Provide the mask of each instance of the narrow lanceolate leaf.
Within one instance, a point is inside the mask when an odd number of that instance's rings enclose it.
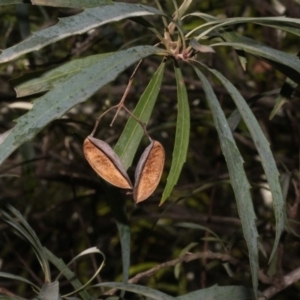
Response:
[[[204,53],[215,53],[214,49],[211,47],[206,45],[202,45],[197,41],[195,39],[191,39],[190,42],[190,46],[197,51]]]
[[[125,169],[128,169],[131,165],[141,140],[144,134],[144,132],[141,126],[134,118],[130,117],[117,143],[114,148],[115,151],[120,158],[122,162]],[[159,93],[161,85],[165,66],[163,62],[154,74],[152,78],[141,97],[132,114],[142,122],[147,124],[150,118]]]
[[[76,274],[66,265],[62,259],[56,257],[51,251],[44,247],[44,252],[49,262],[55,266],[57,270],[59,270],[73,287],[76,290],[80,290],[78,293],[80,296],[82,300],[90,300],[91,298],[91,294],[90,296],[86,289],[80,289],[84,286],[83,285],[76,276]]]
[[[279,178],[279,174],[274,157],[270,149],[269,143],[266,138],[257,120],[243,97],[231,82],[216,70],[209,69],[221,82],[230,94],[242,117],[249,131],[261,158],[262,163],[273,198],[273,206],[275,214],[276,224],[276,235],[274,245],[270,256],[270,260],[272,259],[277,247],[286,222],[286,206],[283,197]]]
[[[25,2],[25,0],[0,0],[0,5],[7,5],[20,4]]]
[[[114,22],[127,18],[132,17],[159,14],[163,14],[159,11],[150,7],[137,4],[121,3],[119,2],[103,6],[92,8],[88,8],[82,12],[74,16],[62,18],[56,25],[47,28],[34,33],[28,38],[18,44],[4,50],[0,55],[0,62],[6,62],[15,59],[23,54],[38,50],[45,46],[53,43],[70,36],[77,34],[81,34],[107,23]]]
[[[109,4],[113,4],[112,0],[30,0],[33,5],[42,5],[46,6],[63,7],[86,8],[89,7],[95,7]]]
[[[72,61],[66,63],[60,66],[46,70],[39,71],[25,74],[18,78],[12,80],[11,82],[13,85],[18,97],[22,97],[30,95],[47,91],[53,88],[58,84],[69,79],[77,73],[81,71],[85,68],[97,63],[113,53],[105,53],[103,54],[98,54],[89,56],[84,58],[76,59]]]
[[[124,198],[124,193],[121,193],[120,190],[106,184],[104,187],[105,194],[113,215],[115,221],[117,225],[120,239],[122,255],[122,265],[123,283],[127,283],[129,277],[130,265],[130,257],[131,249],[130,251],[131,241],[131,235],[129,222],[126,210],[126,202]],[[120,296],[123,298],[123,295]]]
[[[254,102],[264,97],[268,96],[272,96],[277,95],[280,91],[279,89],[275,89],[273,90],[268,91],[258,94],[257,94],[248,99],[247,100],[248,106],[251,107]],[[229,124],[231,130],[234,131],[239,124],[241,120],[241,117],[239,112],[236,108],[228,118],[227,120]]]
[[[197,36],[197,40],[198,40],[209,34],[211,32],[222,28],[226,28],[226,26],[241,23],[250,23],[261,24],[259,25],[274,27],[283,30],[287,29],[291,30],[293,28],[297,29],[300,24],[300,20],[297,18],[291,18],[279,16],[281,17],[278,17],[241,17],[222,19],[214,19],[204,24],[199,26],[192,31],[194,31],[208,27],[210,29],[202,30],[201,34]]]
[[[216,285],[211,287],[195,291],[175,298],[178,300],[218,300],[222,299],[223,300],[254,300],[255,298],[254,294],[252,289],[246,288],[242,286],[218,286]]]
[[[144,295],[142,296],[148,297],[154,300],[173,300],[177,299],[173,297],[159,291],[145,286],[134,284],[124,284],[116,282],[106,282],[108,283],[103,283],[95,285],[93,286],[96,287],[102,287],[100,286],[106,287],[115,288],[128,291],[135,293],[139,295]]]
[[[202,86],[211,110],[214,121],[219,137],[222,152],[226,160],[230,178],[236,200],[239,215],[241,219],[244,236],[248,247],[252,278],[253,288],[257,296],[258,280],[258,272],[259,268],[258,257],[258,234],[255,222],[256,218],[250,192],[250,186],[243,167],[243,159],[237,147],[223,111],[210,84],[204,75],[196,68],[194,68],[202,83]]]
[[[175,10],[175,14],[174,19],[176,22],[177,20],[182,18],[182,17],[189,8],[193,1],[191,0],[184,0],[180,6],[176,12]]]
[[[133,192],[133,197],[136,204],[143,201],[150,197],[156,188],[160,180],[163,171],[165,159],[165,152],[163,146],[157,141],[151,140],[150,145],[146,148],[141,157],[137,165],[135,175],[135,184]]]
[[[258,43],[251,39],[239,37],[237,38],[242,42],[224,42],[211,45],[212,47],[217,46],[230,46],[236,49],[244,51],[262,59],[266,61],[274,67],[290,78],[296,82],[300,81],[299,80],[300,72],[300,61],[298,56],[294,55],[277,50],[262,44]]]
[[[176,22],[181,19],[184,14],[188,9],[193,1],[191,0],[183,0],[179,8],[175,10],[175,12],[173,16],[173,20]],[[172,32],[174,31],[174,29],[176,26],[174,22],[171,22],[168,27],[169,27],[169,31]]]
[[[157,53],[160,49],[150,46],[138,46],[112,54],[105,59],[98,62],[91,66],[84,69],[67,80],[57,85],[49,92],[35,101],[32,109],[27,113],[18,119],[15,126],[0,146],[0,164],[17,148],[26,141],[31,139],[44,127],[53,120],[61,117],[71,108],[75,105],[84,101],[104,85],[116,78],[116,76],[132,64],[147,56]]]
[[[299,38],[300,34],[300,28],[295,26],[293,25],[295,24],[283,23],[285,24],[278,22],[280,23],[278,23],[275,22],[270,25],[269,23],[268,26],[269,27],[270,27],[278,29],[278,30],[287,32],[298,36]],[[256,24],[259,24],[265,26],[265,24],[264,23],[256,22]],[[298,18],[292,18],[298,20],[298,25],[299,27],[300,23]]]
[[[49,6],[60,7],[84,8],[87,7],[95,7],[112,3],[112,0],[0,0],[0,5],[17,4],[26,3],[30,3],[33,5]]]
[[[30,285],[36,289],[37,289],[38,291],[39,287],[30,281],[25,278],[21,277],[22,276],[14,275],[9,273],[3,272],[0,271],[0,278],[5,278],[7,279],[20,281]],[[20,300],[19,296],[18,298],[15,299]],[[0,296],[1,297],[1,294]],[[0,298],[1,299],[3,298]]]
[[[132,189],[132,184],[129,177],[124,168],[119,158],[115,153],[111,147],[105,142],[101,140],[95,138],[89,135],[85,140],[83,146],[84,154],[87,160],[91,166],[99,176],[111,184],[120,188],[127,189]]]
[[[33,230],[28,223],[20,213],[20,212],[10,205],[7,205],[6,208],[0,209],[0,218],[5,222],[15,229],[20,235],[23,238],[30,243],[32,248],[36,255],[43,270],[45,277],[45,281],[50,281],[50,270],[48,261],[46,257],[42,246],[36,234]]]
[[[220,34],[222,38],[227,42],[231,42],[236,51],[243,66],[245,69],[246,57],[246,52],[250,53],[261,59],[265,61],[288,77],[292,79],[296,82],[299,82],[300,78],[299,72],[298,61],[296,56],[276,50],[256,40],[246,37],[240,35],[234,31],[223,30]],[[242,49],[233,45],[234,44],[243,44],[246,48]],[[247,48],[247,45],[251,45],[251,47]],[[296,55],[299,57],[299,54]]]
[[[129,278],[130,272],[130,266],[131,244],[131,235],[130,226],[127,224],[121,223],[119,220],[115,219],[117,226],[120,240],[122,256],[122,281],[125,285],[127,283]],[[123,204],[118,207],[118,210],[121,210],[126,211],[126,206],[124,200]],[[125,291],[122,291],[120,296],[124,298]],[[113,214],[115,213],[112,210]]]
[[[187,93],[183,77],[181,72],[178,66],[174,66],[177,85],[177,92],[178,110],[176,127],[175,142],[172,158],[172,162],[170,171],[167,179],[167,183],[163,193],[160,205],[164,203],[167,198],[168,198],[177,182],[187,155],[189,141],[190,127],[190,114]]]

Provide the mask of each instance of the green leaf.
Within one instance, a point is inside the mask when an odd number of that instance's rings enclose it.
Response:
[[[264,60],[270,64],[275,68],[279,70],[284,74],[292,79],[297,82],[299,81],[300,68],[299,57],[294,55],[277,50],[262,44],[258,43],[251,39],[243,37],[238,37],[234,38],[241,42],[225,42],[217,43],[209,46],[213,47],[218,46],[230,46],[234,48],[239,50],[241,49],[248,53],[249,53]]]
[[[252,289],[246,288],[242,286],[225,286],[221,287],[216,285],[209,288],[204,289],[195,291],[182,296],[176,297],[177,300],[221,300],[219,299],[226,300],[250,300],[255,299],[255,297]]]
[[[47,257],[48,260],[66,277],[71,285],[73,286],[75,290],[79,290],[81,289],[83,285],[82,284],[78,279],[73,271],[71,271],[69,267],[65,264],[63,260],[56,257],[51,251],[44,247],[44,252]],[[83,300],[90,300],[91,296],[88,294],[87,290],[82,290],[77,293],[80,295]]]
[[[123,278],[123,283],[127,283],[129,278],[130,266],[130,244],[131,234],[129,225],[119,222],[116,218],[116,221],[120,238],[121,248],[122,254],[122,258]],[[121,206],[125,206],[124,201]]]
[[[130,272],[130,257],[131,249],[130,245],[131,241],[131,232],[129,224],[125,224],[120,222],[116,219],[115,220],[117,225],[118,231],[120,238],[121,247],[122,255],[122,270],[123,276],[122,281],[125,285],[127,283],[129,278]],[[119,209],[125,209],[125,202],[123,202]],[[121,296],[124,296],[124,293],[121,293]]]
[[[280,183],[282,191],[283,197],[285,200],[287,199],[288,191],[290,184],[292,173],[290,172],[280,173]]]
[[[186,228],[201,230],[209,232],[212,235],[216,238],[216,242],[217,241],[221,244],[225,251],[226,249],[226,248],[222,240],[215,232],[211,230],[207,227],[202,225],[189,222],[181,222],[174,225],[176,226]]]
[[[105,183],[103,186],[107,200],[111,209],[115,221],[117,225],[118,230],[120,239],[122,256],[122,262],[123,284],[127,283],[129,277],[130,265],[131,234],[129,222],[126,210],[126,202],[120,190],[112,186]],[[122,291],[122,297],[124,294]]]
[[[175,13],[175,15],[174,20],[178,20],[178,19],[180,20],[184,14],[189,8],[193,1],[191,0],[184,0],[178,9]]]
[[[281,22],[273,22],[268,24],[257,22],[255,22],[256,24],[265,25],[263,26],[267,25],[269,27],[276,28],[276,29],[291,33],[292,34],[299,36],[300,36],[300,30],[299,26],[298,28],[293,25],[289,25],[289,23],[281,24]],[[294,18],[296,19],[294,20],[300,20],[298,19]]]
[[[194,17],[192,16],[200,18],[206,21],[206,22],[218,20],[216,17],[205,13],[198,12],[195,12],[188,14],[182,17],[182,20],[186,18],[187,17]],[[195,28],[187,33],[186,37],[191,36],[191,35],[193,32],[198,30],[198,27]]]
[[[273,90],[267,91],[253,96],[248,99],[247,100],[248,105],[250,108],[252,104],[256,101],[267,96],[271,96],[276,95],[278,94],[280,90],[279,89],[275,89]],[[241,117],[239,112],[236,108],[228,118],[227,120],[229,124],[231,130],[234,131],[240,122],[241,121]]]
[[[255,223],[256,218],[250,192],[250,186],[243,167],[243,159],[237,147],[223,111],[215,94],[210,84],[204,75],[197,68],[193,68],[202,82],[202,86],[211,110],[215,125],[218,133],[222,151],[227,163],[231,182],[234,192],[238,209],[238,212],[241,219],[244,236],[248,247],[253,286],[255,293],[257,293],[258,283],[258,272],[259,268],[258,257],[258,234]]]
[[[49,264],[44,252],[44,251],[39,239],[34,231],[23,217],[20,212],[10,205],[8,205],[4,208],[0,208],[0,218],[5,222],[15,229],[20,236],[25,240],[30,243],[32,248],[35,253],[44,273],[45,281],[50,281],[51,277]]]
[[[295,29],[299,28],[300,20],[296,18],[292,18],[284,17],[278,16],[280,17],[240,17],[221,19],[216,19],[199,26],[193,30],[193,32],[200,29],[211,26],[209,29],[205,30],[198,35],[196,39],[198,40],[209,34],[211,32],[226,26],[231,25],[242,23],[253,23],[277,28],[282,30],[289,29]]]
[[[54,7],[70,7],[79,8],[92,7],[96,7],[114,3],[110,0],[30,0],[33,5],[56,6]]]
[[[130,167],[144,133],[144,132],[141,126],[134,118],[130,117],[117,143],[114,148],[115,152],[120,158],[122,162],[125,169]],[[147,124],[150,118],[159,93],[162,81],[165,65],[163,62],[154,74],[152,78],[141,97],[132,114],[142,122]]]
[[[266,62],[296,82],[299,82],[300,78],[299,72],[299,68],[297,68],[298,61],[296,55],[287,54],[283,52],[276,50],[267,46],[262,43],[247,37],[241,36],[236,32],[232,30],[231,31],[225,30],[220,35],[227,41],[235,43],[239,43],[247,45],[251,45],[255,48],[256,47],[262,50],[260,54],[254,51],[244,50],[236,48],[235,49],[241,60],[241,54],[246,52],[250,53],[254,55],[258,58]],[[281,61],[281,57],[287,56],[284,60],[285,62]],[[290,65],[286,64],[287,60],[290,60]],[[245,60],[245,54],[243,54],[244,58]],[[297,55],[299,58],[299,53]]]
[[[103,260],[99,267],[83,286],[78,289],[71,292],[62,296],[64,298],[70,297],[70,296],[75,294],[82,290],[86,289],[86,288],[97,276],[104,266],[106,258],[105,257],[104,253],[101,251],[96,247],[91,247],[89,248],[84,250],[77,255],[71,259],[67,265],[68,266],[74,263],[75,261],[84,256],[94,254],[99,254],[101,255]],[[58,281],[61,275],[63,275],[63,272],[60,272],[57,276],[55,281]]]
[[[108,283],[103,283],[95,285],[94,286],[94,287],[98,287],[102,286],[106,287],[115,288],[132,292],[146,297],[150,297],[151,299],[158,300],[172,300],[177,299],[159,291],[158,290],[143,286],[134,284],[125,284],[114,282],[106,282]]]
[[[18,97],[22,97],[46,91],[50,90],[60,83],[67,80],[79,72],[83,69],[91,66],[106,58],[113,53],[106,53],[102,54],[93,55],[83,58],[73,60],[62,65],[54,68],[49,69],[25,74],[18,78],[12,80],[11,83],[13,84]]]
[[[104,85],[116,78],[116,76],[133,63],[143,58],[158,52],[158,48],[147,46],[138,46],[122,51],[117,52],[112,54],[105,59],[98,62],[91,66],[84,69],[67,80],[57,85],[49,92],[35,101],[32,110],[27,113],[18,119],[16,125],[5,139],[0,146],[0,164],[17,148],[26,141],[31,139],[49,123],[55,119],[59,118],[71,108],[75,105],[84,101]]]
[[[243,97],[231,82],[216,70],[208,68],[221,82],[230,94],[242,117],[249,131],[261,158],[262,163],[273,198],[273,204],[276,222],[276,235],[270,259],[271,260],[275,252],[277,247],[286,222],[286,206],[283,198],[282,191],[279,179],[279,173],[272,153],[268,142],[257,120]]]
[[[82,12],[74,16],[62,18],[56,25],[47,28],[34,33],[28,38],[18,44],[15,45],[2,51],[0,55],[0,63],[12,60],[26,53],[39,50],[41,48],[65,38],[77,34],[82,34],[92,29],[111,22],[115,22],[126,18],[138,16],[153,15],[157,14],[161,15],[162,13],[154,8],[137,4],[121,3],[113,3],[113,4],[92,8],[88,8]]]
[[[112,3],[114,3],[110,0],[0,0],[0,5],[8,5],[26,3],[30,3],[33,5],[51,6],[58,7],[65,7],[80,8],[91,7],[95,7]]]
[[[20,4],[25,2],[25,0],[0,0],[0,5],[7,5]]]
[[[167,179],[167,183],[163,193],[160,205],[164,203],[167,198],[168,198],[177,182],[187,155],[189,141],[190,129],[190,114],[187,93],[183,77],[179,67],[176,64],[174,67],[176,79],[177,87],[177,94],[178,108],[176,128],[175,141],[174,149],[173,151],[171,168]]]
[[[171,33],[173,33],[175,28],[176,28],[176,23],[174,22],[177,22],[181,19],[183,15],[188,9],[192,3],[194,1],[190,0],[183,0],[179,8],[178,7],[176,2],[174,1],[173,3],[175,7],[175,12],[174,12],[172,21],[168,26],[168,31]],[[178,29],[180,28],[178,27],[177,27]]]
[[[20,276],[14,275],[9,273],[3,272],[0,271],[0,278],[4,278],[9,279],[16,280],[26,283],[30,285],[36,289],[39,290],[39,287],[37,286],[33,283],[25,278],[24,278]]]
[[[201,45],[199,42],[192,38],[190,41],[189,45],[195,50],[203,53],[215,53],[215,52],[212,47],[205,45]]]

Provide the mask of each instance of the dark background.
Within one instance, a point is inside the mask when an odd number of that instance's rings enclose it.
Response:
[[[228,173],[211,115],[200,84],[190,68],[184,66],[183,73],[187,87],[191,112],[191,132],[188,156],[179,180],[171,196],[163,206],[158,206],[170,166],[174,142],[176,118],[176,84],[171,62],[168,62],[163,83],[157,103],[148,126],[150,135],[162,143],[166,152],[166,165],[159,187],[147,201],[135,206],[131,196],[123,193],[132,230],[131,255],[132,263],[131,276],[149,269],[157,264],[177,258],[188,245],[196,243],[191,252],[210,251],[229,254],[240,261],[242,265],[230,266],[234,276],[229,277],[221,260],[198,260],[182,264],[177,279],[173,267],[162,269],[150,278],[144,278],[138,282],[173,295],[178,295],[216,284],[252,286],[248,269],[242,266],[248,264],[247,248],[242,233],[232,188],[228,182]],[[92,130],[95,120],[104,110],[120,101],[134,67],[133,66],[83,104],[74,107],[65,117],[50,124],[31,141],[21,146],[0,168],[0,197],[14,206],[24,215],[44,245],[66,262],[88,247],[98,246],[106,256],[105,266],[97,281],[120,281],[122,272],[121,250],[116,224],[104,193],[105,184],[90,167],[83,156],[82,147],[83,140]],[[91,33],[68,38],[9,63],[0,65],[0,131],[4,132],[13,126],[13,120],[26,111],[8,107],[15,101],[31,102],[33,98],[29,97],[16,100],[9,80],[24,73],[52,67],[65,61],[98,53],[114,51],[137,44],[154,44],[158,41],[143,27],[130,20],[126,20],[100,27]],[[269,141],[280,172],[292,174],[287,199],[289,218],[299,220],[298,205],[300,201],[299,190],[299,90],[270,122],[269,117],[277,94],[252,101],[252,109]],[[248,60],[246,73],[242,70],[235,52],[229,48],[218,47],[215,54],[204,54],[200,59],[221,72],[235,85],[246,99],[270,90],[279,89],[286,78],[267,64],[251,56],[247,56]],[[245,169],[251,185],[261,244],[269,256],[274,240],[274,216],[267,192],[264,188],[265,179],[258,155],[245,125],[241,123],[233,133],[245,161]],[[1,6],[0,11],[0,48],[4,49],[21,41],[28,33],[55,24],[57,18],[74,14],[77,10],[31,6],[17,10],[14,6]],[[43,284],[43,274],[34,254],[28,243],[17,237],[5,224],[0,224],[0,261],[1,271],[27,277],[39,285]],[[259,17],[281,15],[270,1],[204,1],[190,7],[190,12],[199,11],[220,17],[254,16]],[[267,257],[260,251],[260,265],[265,273],[279,277],[297,268],[300,263],[299,237],[286,232],[282,238],[275,265],[269,266]],[[288,33],[283,34],[274,29],[252,24],[242,24],[235,27],[240,33],[280,50],[294,54],[298,52],[299,38]],[[128,108],[133,109],[148,82],[160,63],[158,58],[147,58],[137,74],[126,102]],[[96,136],[114,146],[129,116],[124,112],[117,119],[113,127],[109,126],[114,113],[109,113],[101,122]],[[74,270],[82,281],[87,281],[95,271],[95,266],[101,262],[100,257],[86,257],[75,264]],[[29,286],[16,281],[0,279],[1,287],[27,298],[34,295]],[[233,102],[224,89],[216,80],[210,78],[227,117],[235,110]],[[190,222],[208,227],[222,239],[226,249],[212,236],[200,230],[180,228],[175,226],[179,222]],[[273,298],[277,299],[300,299],[300,285],[296,283]],[[300,6],[293,1],[279,1],[285,8],[285,16],[300,18]],[[200,24],[198,19],[188,18],[185,26],[187,31]],[[66,280],[61,282],[61,294],[69,292],[72,288]],[[165,1],[164,6],[167,12],[173,12],[172,1]],[[162,21],[157,17],[151,17],[151,21],[162,29]],[[136,160],[148,144],[145,138],[140,147]],[[292,229],[299,234],[299,225],[293,222]],[[208,184],[207,188],[190,195],[196,189]],[[129,168],[129,175],[133,178],[135,166]],[[269,286],[260,282],[260,291]],[[155,6],[150,0],[142,3]],[[53,266],[53,276],[57,272]]]

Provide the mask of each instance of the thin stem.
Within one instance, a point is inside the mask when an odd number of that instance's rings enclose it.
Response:
[[[249,269],[247,265],[235,258],[227,254],[210,252],[209,250],[205,252],[195,253],[188,253],[175,259],[159,264],[148,270],[143,272],[139,273],[130,279],[129,278],[128,283],[136,283],[142,279],[152,277],[160,270],[169,267],[173,267],[180,263],[193,261],[194,260],[206,258],[212,260],[218,260],[229,263],[235,266],[241,267],[243,269],[247,270]],[[264,283],[270,282],[268,277],[261,272],[260,271],[258,275],[260,280]],[[113,295],[118,289],[111,289],[104,294],[107,295]],[[297,279],[299,280],[299,277],[297,275]],[[298,273],[300,274],[299,270]]]
[[[21,298],[21,297],[17,295],[12,292],[11,292],[5,288],[1,287],[0,288],[0,293],[1,295],[8,296],[7,299],[13,299],[26,300],[25,298]],[[5,296],[4,298],[6,298]]]
[[[178,6],[176,1],[174,0],[172,0],[173,6],[174,4],[175,13],[174,14],[174,18],[176,18],[176,14],[178,18]]]
[[[155,29],[157,28],[149,28],[149,30],[153,32],[155,35],[156,33],[157,38],[161,41],[161,43],[165,44],[165,40],[163,36],[160,34],[158,30]]]
[[[90,135],[90,136],[94,136],[95,133],[98,127],[100,121],[103,116],[107,114],[107,113],[113,109],[117,108],[119,105],[120,104],[116,105],[115,105],[109,108],[99,116],[96,120],[94,128]]]
[[[99,116],[96,120],[95,125],[92,132],[91,132],[90,136],[94,136],[95,133],[103,116],[105,115],[113,109],[117,108],[117,110],[110,125],[111,126],[112,126],[122,107],[125,111],[129,113],[131,117],[132,117],[141,125],[143,129],[145,134],[149,139],[151,142],[151,139],[146,129],[146,124],[142,122],[136,117],[132,114],[132,113],[124,104],[125,101],[133,82],[134,77],[141,64],[143,60],[140,60],[134,70],[131,76],[130,76],[128,84],[120,101],[118,104],[113,106],[109,108]]]
[[[144,131],[144,133],[150,141],[152,140],[148,133],[146,129],[146,123],[145,123],[141,121],[135,116],[134,117],[133,113],[124,105],[121,107],[134,119],[140,124]]]
[[[186,48],[186,44],[184,34],[181,28],[177,22],[174,22],[177,28],[183,47],[183,50],[187,49]]]
[[[177,20],[179,15],[178,12],[178,6],[175,0],[172,0],[173,6],[174,4],[175,11],[173,15],[173,19],[171,23],[168,26],[168,27],[170,34],[173,34],[175,27],[174,21],[176,21]]]
[[[161,5],[160,4],[158,0],[155,0],[156,5],[161,12],[164,13],[164,12]],[[168,26],[167,21],[165,17],[162,17],[163,22],[165,27],[167,28]]]
[[[264,291],[263,294],[265,298],[263,299],[270,299],[277,294],[288,287],[289,286],[299,281],[300,277],[300,267],[299,267],[295,269],[281,278],[280,284],[274,282],[274,285],[271,286]]]
[[[135,68],[130,78],[129,77],[129,81],[124,93],[118,105],[116,106],[118,107],[115,115],[110,125],[111,126],[112,126],[116,118],[119,113],[119,112],[124,105],[125,100],[128,94],[133,82],[134,77],[143,60],[140,60],[136,67]]]
[[[183,52],[186,48],[186,43],[184,34],[181,28],[177,22],[173,20],[172,20],[168,27],[168,28],[164,29],[168,32],[169,36],[169,40],[171,40],[170,35],[171,34],[173,34],[175,27],[177,27],[178,33],[178,37],[176,51],[179,52],[179,49],[182,43]],[[180,42],[181,40],[181,44]],[[172,25],[174,26],[171,26]]]

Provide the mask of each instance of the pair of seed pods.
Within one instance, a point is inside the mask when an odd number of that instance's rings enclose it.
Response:
[[[111,184],[123,189],[133,190],[133,197],[136,204],[147,199],[155,190],[160,180],[164,166],[165,156],[165,152],[163,146],[157,141],[150,139],[150,144],[144,151],[137,165],[135,173],[135,185],[133,185],[120,159],[110,146],[105,142],[88,135],[84,142],[83,149],[86,159],[99,176]]]

